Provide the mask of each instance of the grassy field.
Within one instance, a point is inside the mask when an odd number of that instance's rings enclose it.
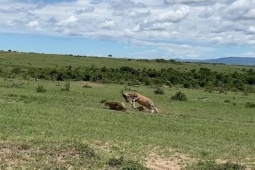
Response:
[[[137,169],[142,165],[152,169],[180,169],[200,161],[211,160],[220,163],[231,162],[246,166],[246,168],[255,168],[255,109],[245,107],[246,103],[255,101],[255,94],[246,95],[241,92],[221,94],[217,92],[208,93],[203,90],[183,89],[164,87],[165,95],[154,95],[154,88],[146,86],[130,87],[135,90],[152,98],[161,114],[152,114],[147,111],[142,112],[132,109],[129,103],[125,103],[128,109],[126,113],[106,109],[102,101],[125,101],[119,93],[125,86],[110,84],[96,84],[89,82],[71,82],[71,91],[62,91],[66,82],[42,81],[32,81],[28,84],[26,80],[16,79],[8,79],[0,78],[0,89],[0,169],[10,168],[18,169],[115,169],[133,166]],[[182,92],[189,98],[187,102],[169,100],[178,91]],[[38,85],[42,86],[46,89],[46,93],[36,93]],[[84,88],[86,84],[92,88]]]
[[[157,170],[170,169],[224,169],[224,165],[230,169],[242,169],[242,165],[249,169],[255,169],[255,110],[246,106],[248,102],[253,104],[255,100],[255,95],[241,92],[229,92],[220,94],[217,90],[210,93],[206,92],[202,89],[186,89],[175,87],[163,87],[165,95],[155,95],[153,87],[145,86],[130,86],[131,89],[152,98],[161,114],[153,114],[148,111],[139,111],[132,109],[129,103],[125,103],[128,109],[124,112],[109,110],[105,107],[103,101],[124,101],[120,94],[121,89],[125,89],[125,85],[107,84],[99,84],[88,82],[70,81],[70,91],[63,90],[68,82],[46,81],[42,80],[29,82],[18,76],[14,78],[0,78],[0,169],[108,169],[144,169],[148,168]],[[132,59],[123,59],[58,55],[11,52],[0,51],[0,71],[17,67],[22,69],[35,68],[50,68],[72,66],[72,68],[81,67],[101,67],[116,68],[122,66],[131,66],[135,68],[150,68],[158,70],[171,67],[183,71],[204,67],[217,72],[239,72],[255,67],[241,66],[234,66],[191,63],[160,63],[153,61],[139,61]],[[187,97],[187,102],[175,101],[170,98],[179,91],[183,92]],[[41,85],[47,91],[41,94],[35,90]]]
[[[104,57],[88,57],[62,55],[44,54],[27,53],[11,52],[5,52],[1,51],[0,54],[0,67],[7,68],[19,67],[24,69],[36,67],[34,68],[51,68],[71,66],[74,68],[79,67],[89,67],[93,65],[96,67],[101,67],[105,66],[109,68],[117,68],[121,66],[128,66],[136,68],[134,69],[143,68],[160,70],[162,69],[171,67],[183,71],[188,71],[192,69],[198,69],[202,67],[207,68],[213,71],[231,73],[235,71],[242,73],[244,68],[246,69],[255,68],[251,66],[230,66],[219,64],[215,64],[191,63],[187,63],[179,64],[181,63],[174,64],[170,62],[166,63],[160,63],[153,61],[140,61],[132,59],[102,58]]]

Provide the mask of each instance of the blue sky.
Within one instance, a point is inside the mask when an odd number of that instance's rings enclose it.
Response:
[[[206,59],[232,56],[247,57],[255,57],[255,0],[223,0],[219,1],[213,0],[1,0],[0,5],[0,50],[12,50],[24,52],[32,52],[62,54],[87,55],[98,56],[106,56],[110,54],[114,57],[137,58],[145,58],[149,59],[156,58],[175,59],[173,58],[192,59]]]

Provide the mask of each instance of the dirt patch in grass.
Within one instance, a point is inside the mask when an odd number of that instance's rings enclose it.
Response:
[[[52,147],[45,147],[41,148],[33,147],[34,148],[24,145],[8,145],[0,146],[0,169],[10,169],[21,168],[21,167],[29,169],[37,169],[43,167],[49,167],[49,169],[53,168],[70,168],[75,167],[85,169],[92,165],[100,165],[98,158],[93,149],[84,144],[73,144],[69,145]]]
[[[189,155],[177,152],[171,156],[166,158],[166,157],[159,156],[158,154],[154,153],[149,154],[145,160],[145,164],[149,169],[158,170],[180,170],[190,164],[195,161],[195,159],[190,157]]]
[[[32,149],[26,146],[6,146],[6,145],[0,147],[0,167],[6,167],[4,168],[11,167],[16,167],[27,164],[28,162],[32,162],[36,160],[32,157],[31,158],[31,154],[33,151]]]
[[[96,150],[99,150],[101,152],[105,152],[110,153],[111,151],[111,145],[109,143],[97,140],[95,141],[89,145]]]

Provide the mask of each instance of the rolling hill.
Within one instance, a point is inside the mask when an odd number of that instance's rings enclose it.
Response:
[[[202,60],[183,60],[181,61],[189,62],[193,62],[210,63],[220,63],[230,65],[246,65],[255,66],[255,58],[251,57],[227,57],[223,58],[212,59]]]

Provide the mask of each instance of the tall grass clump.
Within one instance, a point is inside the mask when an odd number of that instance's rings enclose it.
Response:
[[[70,87],[71,87],[70,81],[68,81],[64,84],[64,88],[61,89],[61,91],[70,91]]]
[[[149,170],[149,169],[145,167],[141,164],[138,162],[130,160],[124,160],[123,157],[119,157],[121,158],[112,158],[108,160],[107,165],[113,168],[115,168],[121,170]]]
[[[46,91],[46,90],[42,85],[38,85],[36,89],[36,92],[39,93],[45,93]]]
[[[180,91],[179,92],[175,92],[177,93],[170,98],[173,100],[186,101],[187,101],[187,98],[185,94]]]
[[[246,102],[245,107],[250,108],[255,108],[255,103],[250,102]]]
[[[161,88],[159,87],[154,90],[154,94],[161,94],[161,95],[165,94],[164,90]]]

